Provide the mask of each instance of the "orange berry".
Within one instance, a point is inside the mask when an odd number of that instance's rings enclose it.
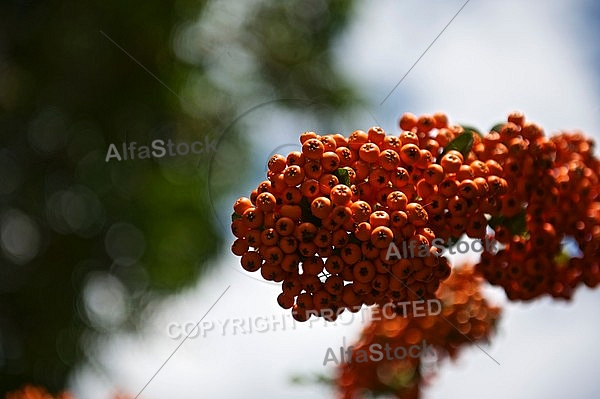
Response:
[[[321,161],[321,165],[323,166],[324,171],[329,172],[334,171],[338,169],[340,165],[340,159],[336,152],[328,151],[323,154],[323,157]]]
[[[466,179],[468,180],[465,180],[461,181],[458,187],[457,195],[458,195],[466,199],[471,199],[476,197],[479,191],[477,185],[471,180]]]
[[[234,254],[238,256],[241,256],[248,251],[249,247],[247,240],[243,238],[237,238],[232,245],[231,249]]]
[[[302,213],[302,208],[298,205],[282,205],[280,211],[282,217],[286,217],[289,218],[295,222],[299,221],[301,219]]]
[[[277,246],[270,246],[261,251],[261,254],[265,260],[265,265],[270,265],[275,266],[279,265],[282,261],[284,257],[282,250]]]
[[[312,159],[317,160],[321,158],[324,152],[324,144],[319,140],[315,138],[312,138],[305,141],[302,145],[302,152],[307,159]]]
[[[306,179],[301,183],[300,190],[303,196],[310,200],[316,198],[320,193],[320,185],[318,180],[312,179]]]
[[[443,181],[444,177],[444,170],[440,165],[436,164],[432,164],[427,167],[424,173],[424,178],[426,182],[432,185],[437,185]]]
[[[401,147],[400,157],[402,161],[407,165],[413,165],[419,160],[420,156],[420,150],[418,146],[414,144],[406,144]]]
[[[425,210],[420,204],[416,203],[409,203],[406,208],[406,213],[408,217],[409,222],[416,226],[423,226],[427,224],[428,218],[427,212]]]
[[[425,149],[421,149],[420,152],[419,158],[415,164],[418,168],[422,169],[426,169],[433,161],[433,156],[431,152]]]
[[[279,173],[283,171],[285,169],[286,165],[286,158],[279,154],[275,154],[269,159],[268,163],[268,167],[269,171],[271,171],[275,173]]]
[[[393,211],[391,215],[390,216],[390,223],[392,227],[399,228],[405,226],[408,221],[408,217],[405,211]]]
[[[294,165],[303,166],[305,162],[305,158],[303,154],[298,151],[294,151],[289,153],[286,159],[286,166],[290,166]]]
[[[326,229],[325,228],[321,228],[317,233],[313,241],[313,243],[319,247],[319,248],[330,247],[332,242],[332,233]]]
[[[382,249],[387,248],[394,239],[394,235],[391,229],[385,226],[378,226],[373,229],[371,235],[371,241],[375,247]]]
[[[390,180],[394,188],[400,188],[405,186],[409,184],[410,182],[410,175],[406,169],[401,167],[397,167],[394,171],[393,170],[390,176]]]
[[[439,185],[439,193],[445,197],[449,197],[453,196],[457,193],[458,189],[458,185],[459,183],[455,180],[451,178],[446,178],[446,179],[442,181]]]
[[[270,212],[274,210],[276,203],[276,199],[274,195],[268,192],[264,192],[259,194],[256,201],[256,208],[263,212]]]
[[[279,235],[283,237],[291,235],[294,231],[295,225],[294,221],[288,217],[283,216],[285,217],[280,217],[275,224],[275,229]]]
[[[241,264],[244,270],[251,272],[254,272],[260,269],[262,265],[262,259],[261,255],[257,252],[251,251],[252,252],[247,252],[242,255],[241,260]]]
[[[353,220],[358,223],[368,221],[371,213],[371,208],[369,204],[364,201],[360,200],[355,202],[351,205],[352,215]]]
[[[295,298],[293,296],[285,294],[286,293],[280,293],[277,299],[278,304],[284,309],[290,309],[293,307]]]
[[[300,242],[298,246],[298,252],[304,257],[311,257],[315,255],[317,251],[317,249],[316,245],[312,242]]]
[[[325,195],[329,195],[331,191],[331,189],[339,183],[339,180],[335,175],[331,174],[323,174],[319,180],[319,189],[321,194]]]
[[[335,151],[336,147],[337,147],[335,139],[330,135],[320,136],[319,140],[323,143],[325,153],[326,152],[331,152]]]
[[[436,193],[436,188],[426,181],[427,180],[422,179],[417,183],[416,187],[417,193],[421,198],[426,199],[427,199]]]
[[[335,295],[343,293],[342,292],[344,287],[344,283],[343,279],[339,276],[335,275],[328,276],[324,284],[324,288],[331,294]]]
[[[302,262],[302,268],[303,274],[318,276],[322,272],[324,267],[324,263],[321,257],[317,256],[312,256]]]
[[[445,173],[457,173],[462,165],[462,160],[455,154],[449,152],[443,156],[441,160],[440,164],[444,170]]]
[[[376,168],[378,169],[373,169],[369,175],[369,184],[376,189],[379,190],[387,186],[389,179],[388,172],[381,168]]]
[[[474,178],[474,174],[472,169],[470,165],[461,165],[458,172],[456,174],[456,179],[460,181],[465,180],[471,180]]]
[[[249,231],[248,231],[246,235],[246,239],[249,245],[255,248],[257,248],[262,244],[261,239],[261,231],[258,229],[253,229]]]
[[[341,248],[345,246],[349,241],[349,236],[346,230],[344,230],[340,229],[335,231],[332,236],[332,245],[337,248]]]
[[[365,162],[370,163],[374,163],[378,161],[380,153],[380,149],[376,144],[372,143],[365,143],[360,147],[359,152],[359,158]]]
[[[344,205],[348,204],[351,200],[352,196],[351,188],[343,184],[337,184],[331,189],[330,193],[330,197],[333,204],[338,205]]]
[[[325,269],[328,273],[332,274],[336,274],[341,272],[344,268],[345,266],[344,262],[341,257],[337,255],[333,255],[333,256],[328,257],[325,263]]]
[[[302,199],[302,195],[303,197],[301,190],[295,187],[286,187],[286,189],[282,192],[281,197],[283,204],[298,204]]]
[[[248,230],[243,220],[244,219],[238,218],[233,221],[231,225],[231,230],[234,236],[238,238],[243,238]]]
[[[264,181],[260,183],[257,188],[257,195],[264,192],[271,192],[272,188],[271,185],[272,185],[271,181]],[[253,203],[255,203],[254,200]]]
[[[381,127],[377,126],[372,126],[368,131],[368,140],[373,143],[374,143],[379,146],[382,144],[386,136],[385,132]]]
[[[361,248],[357,244],[353,243],[349,243],[346,247],[342,248],[340,252],[340,256],[345,264],[351,265],[357,263],[360,258],[362,254]]]
[[[417,128],[419,132],[427,133],[436,127],[436,122],[433,116],[429,115],[422,115],[418,118],[417,123]]]
[[[390,217],[388,213],[384,211],[376,211],[372,213],[371,214],[369,218],[369,222],[372,228],[375,228],[381,226],[389,226],[390,221]]]
[[[376,270],[374,265],[371,261],[367,260],[363,260],[355,264],[353,268],[353,274],[355,281],[363,283],[370,283],[374,278],[376,274]]]
[[[288,237],[282,237],[279,242],[279,245],[282,250],[283,254],[294,254],[296,251],[298,247],[298,243],[296,239],[295,238],[291,236],[286,236]]]
[[[288,186],[288,185],[285,179],[285,175],[282,173],[278,173],[271,177],[271,180],[272,178],[270,185],[269,192],[278,194],[283,192]]]
[[[429,138],[431,139],[426,139],[420,147],[421,148],[429,151],[436,159],[439,154],[440,145],[437,140],[433,139]]]
[[[313,224],[309,222],[305,222],[296,227],[294,232],[294,236],[300,241],[305,243],[312,242],[318,231],[318,228]]]
[[[400,157],[397,152],[391,149],[386,149],[380,153],[379,158],[379,163],[384,170],[390,171],[394,170],[399,166],[400,162]]]
[[[356,227],[354,231],[354,236],[360,241],[367,241],[370,239],[371,235],[371,231],[372,231],[370,223],[366,222],[360,222]]]
[[[313,215],[320,219],[323,219],[330,215],[332,210],[332,204],[330,199],[322,196],[323,197],[318,197],[313,200],[311,204],[311,211]]]
[[[261,232],[261,243],[264,245],[268,246],[272,246],[278,243],[279,238],[279,234],[277,232],[274,228],[267,228]]]
[[[525,121],[525,117],[523,113],[518,111],[514,111],[508,115],[508,122],[509,122],[522,127],[524,125]]]
[[[342,147],[338,146],[335,151],[339,159],[339,165],[342,166],[351,166],[356,160],[356,156],[354,152],[347,147]]]
[[[420,142],[418,135],[413,131],[404,131],[400,133],[399,137],[403,146],[407,144],[413,144],[418,146]]]
[[[323,168],[320,162],[316,160],[308,159],[305,163],[303,167],[304,172],[306,177],[313,179],[319,179],[320,177],[323,173]]]
[[[448,119],[447,115],[441,112],[440,112],[433,114],[433,118],[435,122],[435,128],[438,129],[444,128],[448,127]]]
[[[252,229],[259,228],[263,223],[264,216],[263,212],[258,209],[254,207],[250,207],[244,211],[243,215],[242,215],[244,223],[247,228]]]
[[[404,113],[401,117],[399,121],[399,126],[402,130],[409,131],[416,127],[418,119],[415,114],[409,113]]]
[[[308,140],[311,139],[315,139],[319,137],[315,132],[308,131],[303,133],[300,136],[300,143],[303,144]]]
[[[408,203],[408,199],[405,194],[401,191],[393,191],[387,195],[386,204],[391,211],[401,210],[405,209]]]
[[[244,212],[247,209],[253,206],[253,205],[249,198],[245,197],[240,197],[242,198],[237,199],[233,207],[234,211],[236,214],[241,216]]]
[[[337,148],[336,149],[340,147],[347,147],[348,143],[347,139],[341,134],[337,133],[332,136],[336,143]]]
[[[348,139],[348,146],[351,150],[358,151],[362,145],[368,142],[368,134],[365,132],[361,130],[357,130],[350,134],[350,135]]]
[[[448,201],[447,207],[453,216],[463,216],[467,213],[468,209],[468,204],[465,198],[457,196],[452,196]]]
[[[287,166],[284,172],[284,180],[288,186],[295,186],[300,184],[304,179],[304,170],[299,166],[297,165]]]
[[[362,302],[360,296],[354,291],[353,284],[348,284],[343,288],[342,295],[342,301],[345,306],[352,310],[357,308]]]

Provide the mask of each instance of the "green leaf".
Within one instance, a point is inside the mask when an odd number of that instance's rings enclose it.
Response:
[[[563,250],[553,258],[554,263],[560,267],[563,268],[567,265],[571,257],[570,256],[567,251]]]
[[[308,222],[313,224],[317,227],[321,227],[322,223],[322,221],[314,215],[312,213],[311,209],[311,205],[307,199],[306,197],[303,197],[299,204],[302,210],[302,219],[304,222]]]
[[[232,212],[231,218],[232,222],[238,219],[242,218],[242,216],[234,212],[233,214]]]
[[[521,210],[519,214],[511,218],[507,218],[503,216],[493,217],[489,221],[490,227],[495,228],[498,226],[503,226],[507,228],[514,235],[523,235],[526,231],[526,227],[525,210]]]
[[[339,179],[340,183],[345,185],[349,187],[351,186],[349,173],[346,169],[342,168],[338,168],[333,174]]]
[[[455,150],[461,153],[465,159],[466,159],[471,149],[474,142],[473,133],[469,131],[465,130],[465,132],[461,134],[454,139],[445,147],[440,159],[448,152],[451,150]]]
[[[464,132],[475,133],[481,137],[483,137],[483,135],[479,130],[472,126],[468,125],[462,125]]]
[[[493,126],[490,131],[498,132],[499,133],[502,128],[505,124],[504,122],[500,122],[502,123],[498,123]]]

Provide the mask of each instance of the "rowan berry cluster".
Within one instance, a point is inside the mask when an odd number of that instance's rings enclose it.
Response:
[[[416,117],[406,113],[400,121],[401,134],[389,135],[380,127],[354,131],[348,138],[338,134],[320,136],[311,131],[301,134],[302,152],[290,152],[287,157],[275,155],[269,160],[267,177],[248,198],[240,198],[235,203],[232,230],[237,238],[232,247],[233,253],[241,257],[242,268],[251,272],[260,271],[264,279],[283,283],[278,302],[283,308],[291,308],[295,318],[301,321],[327,310],[328,318],[334,319],[345,309],[355,309],[362,304],[371,305],[432,298],[440,283],[451,272],[447,261],[431,243],[436,235],[445,240],[467,233],[471,237],[484,238],[487,226],[483,211],[492,199],[506,192],[507,182],[496,174],[502,171],[495,163],[486,164],[462,153],[454,138],[469,137],[461,126],[448,124],[447,116],[439,114]],[[391,242],[400,245],[404,242],[417,243],[425,255],[400,259],[387,257]]]
[[[582,282],[592,287],[600,281],[600,166],[592,151],[593,143],[577,133],[564,133],[548,138],[537,124],[526,121],[521,113],[515,112],[484,136],[472,129],[450,124],[444,114],[416,116],[408,113],[400,117],[400,135],[388,135],[379,127],[355,131],[347,138],[340,134],[318,135],[312,131],[301,134],[302,151],[292,152],[287,156],[275,155],[269,160],[267,178],[247,197],[235,202],[232,229],[236,238],[231,250],[241,257],[242,268],[251,272],[260,271],[265,279],[283,283],[278,302],[283,308],[291,308],[295,319],[302,321],[325,310],[332,321],[345,309],[354,310],[359,306],[431,298],[450,270],[447,260],[431,242],[438,237],[446,243],[455,242],[463,234],[479,239],[486,238],[489,226],[494,230],[494,240],[505,245],[498,253],[485,251],[477,268],[492,284],[501,285],[510,299],[530,300],[546,293],[568,299],[576,286]],[[425,249],[404,259],[390,258],[388,249],[392,243],[400,247],[408,242]],[[579,256],[564,252],[565,240],[570,240],[578,246]]]
[[[436,236],[447,242],[451,239],[456,242],[459,237],[465,234],[472,238],[485,238],[488,223],[485,216],[502,195],[508,192],[508,183],[501,175],[503,170],[498,163],[492,159],[479,159],[471,149],[473,145],[481,142],[481,137],[459,125],[450,126],[436,125],[437,129],[422,129],[423,121],[429,117],[425,115],[418,118],[407,112],[400,119],[400,128],[416,133],[422,144],[433,156],[433,161],[421,175],[417,169],[412,177],[416,182],[417,194],[421,198],[429,217],[429,228],[433,230]]]
[[[512,113],[504,124],[498,126],[473,147],[473,151],[479,159],[493,160],[501,166],[501,175],[511,187],[510,192],[503,195],[485,211],[493,217],[490,221],[495,231],[495,239],[506,246],[497,253],[484,252],[477,268],[491,284],[503,286],[510,300],[530,300],[546,294],[559,298],[570,299],[577,285],[582,282],[591,287],[596,286],[600,280],[600,163],[593,155],[593,142],[578,133],[561,133],[551,137],[545,137],[542,128],[532,122],[527,122],[521,113]],[[569,241],[578,248],[580,253],[570,253],[564,244]]]
[[[416,317],[398,315],[392,319],[386,318],[374,317],[372,323],[363,330],[359,342],[353,345],[353,351],[369,349],[373,344],[384,345],[388,344],[392,347],[406,347],[425,341],[433,346],[438,359],[448,356],[454,361],[462,348],[477,342],[487,341],[493,333],[501,312],[498,307],[491,306],[481,293],[482,278],[474,272],[474,267],[466,266],[459,269],[454,269],[449,279],[441,283],[437,294],[443,305],[441,314]],[[400,360],[390,360],[343,363],[337,369],[336,383],[340,398],[346,399],[362,397],[365,391],[375,394],[393,395],[405,399],[418,399],[422,388],[428,381],[421,371],[423,358],[407,358]],[[381,310],[376,307],[373,311],[377,314]]]

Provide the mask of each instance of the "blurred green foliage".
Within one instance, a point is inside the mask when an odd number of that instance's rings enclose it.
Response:
[[[297,98],[319,101],[340,110],[357,97],[334,69],[330,47],[350,16],[350,1],[247,2],[159,1],[109,1],[11,0],[0,3],[0,280],[0,393],[30,383],[43,385],[54,391],[63,388],[71,369],[85,360],[86,348],[81,343],[82,334],[106,334],[117,329],[137,326],[139,311],[155,294],[167,294],[197,280],[223,245],[221,233],[209,206],[206,170],[210,156],[198,156],[105,162],[108,145],[134,141],[147,146],[155,139],[191,142],[209,137],[214,140],[243,109],[242,105],[266,99]],[[102,281],[90,295],[99,295],[100,308],[86,309],[84,287],[92,281]],[[241,134],[239,157],[230,161],[240,171],[251,161],[242,150],[252,137]],[[114,319],[109,317],[119,293],[125,293],[124,313]],[[225,53],[241,58],[230,61],[233,72],[222,68]],[[235,188],[219,186],[222,191]]]

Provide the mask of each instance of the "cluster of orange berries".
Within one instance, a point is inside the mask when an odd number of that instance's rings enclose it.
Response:
[[[421,175],[417,169],[411,178],[416,182],[417,193],[429,216],[429,226],[437,236],[447,242],[451,239],[455,242],[464,234],[472,238],[485,238],[488,222],[485,215],[493,209],[500,196],[508,192],[508,182],[502,177],[503,169],[494,159],[479,157],[470,149],[481,142],[481,137],[471,129],[467,130],[459,125],[436,125],[437,129],[422,129],[423,121],[431,117],[424,115],[418,117],[406,112],[400,119],[400,129],[413,132],[419,137],[421,143],[433,156],[434,162]],[[447,150],[459,146],[461,151]]]
[[[235,202],[232,230],[236,238],[231,251],[241,257],[242,268],[251,272],[259,271],[265,279],[283,283],[278,302],[300,321],[325,311],[333,321],[345,308],[354,311],[362,306],[432,298],[441,281],[450,274],[449,263],[432,243],[436,237],[448,245],[464,234],[472,238],[487,238],[489,227],[493,228],[495,241],[504,245],[499,251],[484,250],[478,269],[490,283],[502,286],[510,299],[533,299],[545,293],[568,299],[578,284],[596,285],[600,280],[600,166],[592,151],[593,143],[579,134],[562,134],[547,138],[539,126],[525,120],[523,114],[515,112],[484,136],[469,128],[450,124],[444,114],[416,116],[407,112],[400,118],[400,135],[388,135],[379,127],[355,131],[347,138],[340,134],[318,135],[312,131],[301,134],[302,151],[290,152],[287,157],[275,155],[269,160],[267,177],[248,198],[240,198]],[[391,243],[399,247],[408,242],[426,250],[400,259],[389,256]],[[561,256],[568,238],[577,244],[579,256]]]
[[[347,138],[338,133],[320,136],[311,131],[301,134],[302,151],[291,152],[287,156],[275,155],[269,160],[267,178],[246,198],[239,198],[234,205],[232,232],[237,237],[232,247],[233,253],[241,257],[242,268],[251,272],[259,271],[266,280],[283,283],[278,302],[283,308],[290,309],[297,320],[307,320],[311,314],[327,314],[332,320],[346,309],[355,310],[363,304],[369,305],[432,298],[440,283],[451,272],[447,260],[431,242],[438,236],[445,240],[464,234],[479,238],[485,237],[487,222],[483,214],[492,200],[507,191],[507,182],[499,175],[502,171],[495,162],[482,162],[461,151],[454,140],[466,132],[460,125],[449,125],[447,117],[442,113],[417,117],[404,116],[400,121],[401,134],[389,135],[380,127],[355,131]],[[400,245],[414,243],[421,251],[401,259],[388,256],[390,244]]]
[[[560,298],[569,299],[577,286],[582,282],[591,287],[596,286],[600,280],[600,163],[593,155],[593,142],[577,133],[563,133],[550,137],[545,137],[541,126],[526,121],[522,113],[514,113],[508,116],[508,121],[486,135],[472,150],[479,159],[494,159],[502,168],[502,176],[512,189],[485,211],[500,223],[494,226],[496,240],[506,246],[496,253],[484,252],[477,268],[491,284],[503,286],[510,300],[528,300],[547,294]],[[577,251],[569,251],[568,241]]]
[[[359,342],[353,345],[353,351],[364,350],[369,351],[373,344],[388,345],[393,348],[400,347],[408,347],[424,340],[433,346],[438,360],[448,355],[452,360],[457,357],[461,349],[474,343],[488,341],[494,331],[501,312],[498,307],[491,306],[481,293],[482,277],[474,272],[474,267],[466,266],[453,271],[449,278],[440,285],[437,295],[442,303],[442,310],[440,314],[420,317],[398,315],[392,318],[380,317],[373,317],[373,321],[363,330]],[[423,358],[407,358],[401,359],[383,359],[379,361],[354,362],[344,363],[338,366],[336,382],[340,398],[347,399],[361,397],[366,393],[391,395],[404,399],[418,399],[423,385],[427,383],[423,370]],[[376,307],[373,311],[377,315],[381,310]]]

